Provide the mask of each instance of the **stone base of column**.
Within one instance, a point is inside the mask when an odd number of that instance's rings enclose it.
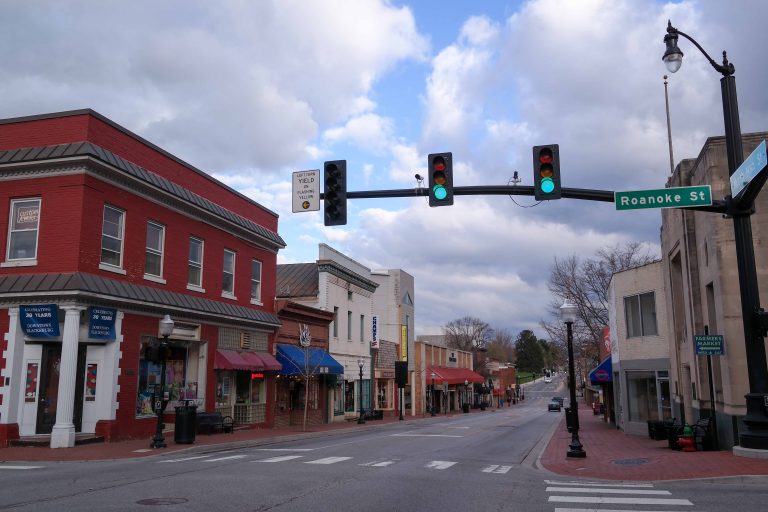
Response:
[[[75,446],[75,428],[73,423],[69,425],[56,425],[52,428],[50,447],[53,448],[67,448]]]

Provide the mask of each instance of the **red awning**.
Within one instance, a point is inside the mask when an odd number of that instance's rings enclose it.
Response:
[[[214,369],[255,371],[275,371],[281,369],[281,365],[274,357],[267,353],[245,352],[240,352],[228,350],[217,350],[214,362]]]
[[[441,384],[445,383],[450,384],[464,384],[465,380],[471,383],[484,383],[485,381],[484,377],[473,371],[465,368],[430,367],[429,367],[426,374],[427,382],[431,383],[432,373],[436,374],[434,378],[436,384]]]

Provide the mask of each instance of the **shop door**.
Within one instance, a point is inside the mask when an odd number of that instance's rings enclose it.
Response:
[[[42,351],[40,385],[36,422],[36,434],[50,434],[55,423],[57,407],[59,384],[59,375],[61,359],[61,343],[43,345]],[[83,394],[84,390],[86,345],[79,345],[78,350],[75,393],[75,400],[73,414],[73,421],[76,433],[81,431],[82,421]]]

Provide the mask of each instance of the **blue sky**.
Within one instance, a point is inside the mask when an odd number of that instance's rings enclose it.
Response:
[[[6,72],[0,84],[0,118],[90,107],[239,190],[280,215],[280,233],[289,245],[279,255],[280,262],[315,261],[319,243],[326,243],[372,269],[401,268],[415,277],[416,332],[431,334],[450,321],[468,314],[515,333],[526,327],[544,335],[538,326],[552,297],[545,286],[554,257],[591,257],[598,249],[636,239],[658,252],[660,221],[659,211],[616,212],[612,204],[565,200],[536,204],[530,196],[460,196],[452,207],[429,208],[425,198],[350,201],[347,227],[323,227],[322,212],[291,213],[291,172],[322,167],[325,160],[347,159],[349,190],[416,188],[415,173],[425,175],[427,153],[454,152],[454,185],[506,185],[516,170],[526,186],[532,184],[532,145],[559,143],[564,187],[627,190],[662,188],[669,174],[662,57],[667,19],[694,38],[718,61],[724,48],[735,65],[742,127],[745,132],[768,130],[767,67],[764,63],[766,2],[607,0],[452,1],[312,0],[117,2],[6,0],[0,4],[0,65]],[[707,137],[723,134],[719,76],[689,42],[681,40],[684,66],[668,80],[675,159],[695,158]]]

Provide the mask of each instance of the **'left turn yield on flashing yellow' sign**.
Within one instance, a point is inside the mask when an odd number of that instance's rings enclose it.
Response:
[[[301,171],[293,172],[292,189],[292,209],[293,213],[309,211],[319,211],[320,207],[320,170],[309,170],[307,171]]]

